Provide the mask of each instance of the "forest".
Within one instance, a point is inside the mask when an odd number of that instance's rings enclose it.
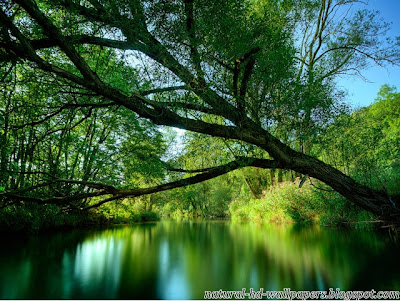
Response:
[[[162,217],[185,218],[229,218],[234,221],[317,224],[340,226],[398,226],[400,220],[400,94],[394,86],[384,85],[370,106],[357,108],[348,103],[346,92],[336,83],[339,77],[362,76],[362,71],[373,65],[398,67],[400,63],[400,43],[387,35],[390,25],[379,18],[378,13],[367,9],[355,10],[356,0],[209,0],[113,0],[4,0],[0,5],[0,227],[4,231],[34,232],[63,227],[157,220]]]

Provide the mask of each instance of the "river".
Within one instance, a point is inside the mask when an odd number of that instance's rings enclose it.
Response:
[[[111,299],[115,298],[130,299],[203,299],[205,291],[254,289],[279,290],[286,288],[293,290],[327,290],[331,288],[345,290],[400,290],[400,246],[391,236],[376,232],[311,227],[245,224],[234,224],[227,221],[163,221],[159,222],[115,227],[101,230],[75,230],[23,238],[3,237],[0,250],[0,299],[71,299]]]

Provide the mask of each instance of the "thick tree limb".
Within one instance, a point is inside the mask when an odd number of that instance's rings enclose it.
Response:
[[[254,68],[255,62],[255,61],[254,57],[251,57],[245,67],[244,73],[243,74],[242,81],[240,89],[240,93],[238,99],[238,103],[237,103],[239,111],[240,110],[245,110],[245,98],[247,91],[247,86],[250,79],[251,74]]]
[[[140,45],[130,42],[112,39],[93,36],[87,35],[73,35],[71,36],[65,36],[65,38],[69,40],[71,44],[77,45],[82,44],[88,44],[118,49],[123,50],[140,50]],[[44,39],[32,40],[29,41],[32,46],[32,48],[36,50],[50,48],[58,46],[58,42],[51,38],[42,38]]]
[[[78,53],[73,46],[62,35],[60,31],[40,10],[35,2],[31,0],[15,0],[15,2],[21,5],[39,24],[44,30],[47,36],[56,40],[61,48],[70,59],[73,63],[78,69],[85,79],[89,79],[95,83],[99,84],[101,81],[97,75],[89,66],[85,61]]]
[[[107,184],[95,182],[60,179],[56,179],[49,182],[37,185],[37,188],[51,185],[58,182],[81,185],[96,189],[94,192],[83,193],[62,197],[55,197],[47,199],[39,198],[31,196],[26,196],[20,193],[28,191],[28,190],[8,192],[0,193],[0,199],[6,200],[8,205],[24,202],[28,202],[40,204],[51,204],[67,206],[72,202],[88,198],[108,195],[112,196],[87,207],[80,208],[80,210],[88,210],[92,208],[98,207],[105,203],[118,199],[129,197],[135,197],[173,189],[199,183],[222,175],[230,172],[236,169],[247,166],[251,166],[263,168],[273,168],[282,167],[279,163],[273,160],[261,159],[255,158],[239,157],[239,158],[226,164],[220,166],[203,169],[189,171],[176,169],[174,171],[193,173],[199,173],[197,175],[168,183],[146,188],[130,189],[119,189]]]
[[[352,187],[358,187],[362,196],[356,203],[374,212],[381,212],[380,206],[373,201],[370,196],[373,192],[365,187],[359,185],[339,171],[318,160],[294,151],[240,113],[214,92],[208,89],[205,93],[197,83],[191,84],[192,81],[196,82],[193,76],[170,55],[159,43],[156,39],[149,37],[149,45],[144,48],[145,53],[159,62],[195,87],[194,92],[198,94],[205,102],[210,104],[222,116],[243,125],[242,127],[217,125],[181,117],[175,113],[153,103],[151,109],[146,105],[147,101],[140,95],[135,95],[128,97],[117,90],[98,82],[76,76],[58,67],[52,65],[39,58],[25,38],[2,12],[2,20],[13,32],[23,45],[25,49],[14,48],[20,55],[37,63],[43,70],[52,72],[87,88],[122,105],[144,117],[150,119],[156,124],[171,126],[220,137],[238,139],[258,146],[268,151],[270,155],[278,161],[299,172],[306,173],[327,183],[331,183],[332,187],[347,197],[354,198],[354,193]]]
[[[123,94],[118,90],[98,81],[95,83],[90,79],[82,78],[49,63],[40,58],[34,51],[28,41],[16,27],[8,19],[4,13],[0,11],[0,16],[4,22],[15,34],[21,42],[23,49],[21,49],[16,45],[7,45],[12,47],[12,50],[22,57],[31,60],[39,65],[41,69],[54,73],[62,77],[108,98],[114,101],[118,104],[122,105],[144,117],[152,120],[155,124],[171,126],[203,133],[208,133],[212,132],[218,136],[228,138],[236,138],[238,134],[237,128],[233,126],[222,126],[182,117],[166,108],[166,107],[150,101],[138,94],[134,94],[129,97]],[[213,108],[216,114],[220,114],[224,104],[232,108],[221,115],[236,116],[233,119],[239,122],[238,118],[237,110],[214,92],[211,92],[218,100],[213,99],[213,103],[219,100],[217,107],[218,109]],[[166,51],[162,56],[171,68],[177,72],[184,72],[181,65]],[[210,95],[206,94],[201,90],[203,95],[205,95],[207,99],[211,99]],[[159,43],[154,38],[151,43],[157,43],[156,48]],[[175,61],[177,66],[173,68],[171,66]],[[154,47],[151,47],[151,53],[155,52]],[[151,104],[153,109],[149,108],[147,104]],[[234,112],[233,115],[228,112]],[[250,123],[249,119],[246,123]]]
[[[205,82],[204,78],[204,74],[201,67],[201,60],[200,55],[197,48],[197,43],[195,30],[194,11],[194,1],[192,0],[184,0],[185,11],[186,15],[186,26],[187,32],[190,42],[189,46],[190,48],[190,54],[197,74],[200,81],[204,84]]]
[[[266,159],[255,158],[249,157],[237,156],[235,161],[231,161],[234,162],[242,162],[243,166],[244,167],[248,166],[249,167],[256,167],[265,169],[276,168],[283,168],[281,164],[278,162],[274,160]],[[208,167],[210,168],[197,169],[193,169],[189,170],[176,168],[168,168],[169,171],[187,173],[199,173],[208,172],[220,167]]]
[[[32,42],[24,35],[4,12],[0,10],[0,21],[10,34],[9,38],[2,39],[1,45],[12,57],[16,56],[20,59],[25,59],[37,64],[39,68],[68,80],[131,110],[140,116],[149,119],[156,124],[176,127],[214,136],[240,140],[257,146],[267,151],[280,167],[291,169],[318,179],[326,183],[356,204],[388,220],[398,219],[399,212],[400,198],[389,197],[385,192],[371,189],[358,183],[338,170],[317,159],[292,149],[253,121],[242,111],[237,109],[230,99],[223,98],[169,52],[167,47],[148,31],[143,21],[134,20],[115,11],[111,18],[101,5],[96,10],[83,7],[76,1],[66,0],[62,1],[67,9],[73,7],[72,13],[76,12],[96,23],[100,22],[107,28],[116,28],[125,36],[127,43],[118,44],[118,47],[130,47],[141,52],[154,60],[174,74],[196,94],[207,105],[211,107],[216,114],[226,121],[229,126],[225,126],[182,117],[165,106],[149,100],[140,94],[134,93],[129,96],[117,89],[101,81],[76,50],[73,45],[36,5],[33,0],[17,0],[26,11],[42,28],[45,34],[56,41],[57,45],[67,56],[82,76],[70,72],[46,61],[37,54]],[[148,188],[132,190],[118,190],[113,198],[118,197],[142,195],[184,186],[194,184],[225,173],[239,167],[227,166],[225,170],[214,169],[183,180]],[[108,189],[101,189],[95,192],[48,200],[46,201],[55,203],[71,202],[87,197],[110,195]],[[117,46],[115,42],[107,40],[99,40],[93,36],[93,43],[110,43],[110,47]],[[28,201],[34,199],[27,197],[18,199]],[[36,199],[41,204],[46,200]],[[263,160],[260,165],[267,164]],[[21,196],[14,196],[15,200]],[[243,61],[247,58],[245,54]]]
[[[261,48],[259,47],[255,47],[253,48],[238,59],[240,63],[244,62],[253,55],[259,52],[260,50],[261,52]]]
[[[252,166],[264,168],[271,168],[275,166],[279,166],[278,162],[272,160],[249,158],[241,158],[221,166],[204,169],[202,173],[194,176],[169,183],[147,188],[136,189],[126,190],[117,190],[116,195],[110,198],[101,201],[88,207],[82,208],[82,210],[87,210],[93,208],[98,207],[107,202],[126,197],[136,197],[142,195],[150,194],[186,186],[191,185],[205,181],[214,178],[232,171],[239,168],[247,166]],[[202,170],[200,170],[184,171],[187,172],[197,172]]]
[[[84,36],[79,36],[74,39],[81,43],[91,43],[103,46],[124,49],[139,50],[148,56],[167,68],[179,77],[183,81],[192,88],[194,92],[202,97],[204,101],[214,108],[217,113],[233,122],[242,124],[241,119],[242,112],[238,111],[224,99],[206,86],[204,81],[200,81],[187,69],[183,66],[152,36],[147,32],[143,32],[144,39],[146,43],[139,43],[136,36],[132,36],[132,32],[129,26],[130,22],[120,22],[121,29],[127,38],[128,42],[124,42],[94,37]],[[35,8],[30,8],[31,0],[20,0],[18,1],[27,6],[28,11],[34,19],[38,18],[38,22],[45,28],[56,34],[56,44],[64,49],[74,64],[86,79],[92,80],[96,86],[105,86],[95,74],[94,74],[72,46],[73,42],[71,43],[68,37],[62,37],[48,19]],[[17,52],[19,56],[26,57],[27,55],[46,70],[60,75],[81,85],[88,86],[83,83],[83,79],[67,72],[40,59],[36,54],[33,47],[29,42],[10,21],[8,21],[15,29],[19,33],[18,38],[23,41],[24,48],[29,49],[28,53],[20,49],[15,44],[10,50]],[[79,6],[79,12],[85,16],[91,18],[100,18],[93,11]],[[38,47],[50,46],[51,41],[46,39],[33,43]],[[245,60],[250,55],[259,51],[259,48],[254,48],[243,56],[240,60]],[[77,9],[75,3],[73,8]],[[93,87],[93,83],[89,85]],[[7,20],[8,18],[4,15]]]
[[[252,55],[260,51],[262,49],[259,47],[255,47],[241,57],[236,59],[234,63],[233,76],[233,94],[236,99],[239,111],[243,111],[244,107],[244,96],[247,91],[247,84],[254,66],[255,61]],[[246,65],[240,89],[240,95],[239,92],[239,81],[240,69],[241,63],[245,62],[245,61],[250,58],[250,61]]]

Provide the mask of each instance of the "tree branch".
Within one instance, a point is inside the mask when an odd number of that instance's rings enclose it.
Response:
[[[207,103],[214,108],[218,114],[237,124],[244,124],[242,115],[230,104],[227,101],[205,85],[205,82],[196,77],[186,68],[177,61],[160,42],[144,29],[139,35],[137,31],[133,32],[129,20],[125,20],[121,15],[115,15],[113,19],[121,19],[120,22],[109,20],[115,26],[121,29],[122,33],[127,37],[127,42],[118,41],[94,37],[82,36],[76,38],[76,41],[91,43],[104,46],[122,49],[138,50],[153,59],[172,72],[188,85],[198,95]],[[63,46],[63,50],[86,78],[92,80],[89,86],[93,91],[93,83],[98,87],[102,86],[104,88],[105,84],[100,81],[97,75],[91,74],[91,70],[87,70],[88,67],[72,46],[70,40],[66,37],[62,37],[59,33],[43,14],[38,13],[35,9],[28,11],[29,3],[26,8],[29,13],[40,20],[40,25],[46,29],[51,31],[55,31],[57,38],[57,45]],[[27,39],[20,34],[24,40],[24,47],[30,49],[28,54],[14,45],[11,50],[14,52],[18,51],[20,57],[28,57],[32,58],[45,70],[53,72],[88,88],[88,83],[82,83],[83,79],[75,75],[71,74],[60,68],[43,61],[37,55]],[[65,1],[65,7],[71,6],[78,12],[89,19],[103,22],[107,21],[93,10],[81,6],[70,1]],[[37,42],[36,47],[48,46],[51,42],[46,39]],[[258,47],[253,49],[242,57],[241,60],[245,60],[250,55],[259,51]],[[142,42],[139,42],[138,35],[140,36]],[[24,0],[18,0],[21,2],[25,3]],[[26,0],[30,3],[32,0]]]
[[[141,92],[140,95],[145,96],[152,94],[167,92],[181,90],[186,90],[189,88],[185,85],[180,85],[182,86],[176,86],[160,88],[153,89]]]
[[[198,104],[189,103],[177,102],[157,102],[157,104],[162,105],[173,108],[178,108],[182,109],[191,110],[208,114],[211,114],[216,115],[217,113],[211,108],[206,107]]]
[[[98,207],[105,203],[115,200],[127,197],[135,197],[173,189],[198,183],[217,177],[230,172],[236,169],[248,166],[263,168],[279,168],[283,167],[279,162],[272,160],[243,157],[238,157],[237,159],[226,164],[214,167],[203,169],[193,170],[169,169],[175,171],[200,174],[168,183],[146,188],[130,189],[118,189],[111,185],[95,182],[60,179],[37,185],[41,187],[59,182],[71,184],[83,185],[97,190],[93,192],[83,193],[62,197],[56,197],[45,199],[30,196],[26,196],[19,194],[24,191],[17,191],[0,193],[0,199],[7,200],[11,200],[15,203],[26,202],[31,202],[39,204],[52,204],[69,206],[73,202],[88,198],[106,195],[111,195],[113,196],[86,207],[80,208],[80,210],[87,210]]]
[[[274,160],[249,157],[239,156],[235,156],[235,160],[230,163],[237,162],[241,162],[243,165],[243,167],[248,166],[252,167],[256,167],[265,169],[274,168],[280,168],[284,167],[278,162]],[[168,168],[169,171],[187,173],[202,173],[212,171],[217,168],[221,168],[219,166],[217,167],[213,167],[198,169],[194,169],[190,170],[175,168]]]
[[[146,188],[127,190],[117,190],[116,195],[110,198],[100,201],[97,203],[81,209],[83,210],[87,210],[98,207],[108,202],[130,196],[136,197],[142,195],[150,194],[195,184],[201,182],[217,177],[242,167],[249,166],[264,168],[275,168],[281,164],[273,160],[240,157],[239,159],[220,166],[203,169],[203,172],[195,176],[160,185]],[[192,171],[191,172],[196,172],[202,170]]]
[[[69,43],[61,33],[59,29],[46,17],[44,13],[40,10],[35,2],[31,0],[15,0],[15,2],[21,5],[28,13],[33,19],[35,19],[44,30],[47,36],[56,40],[58,45],[70,59],[83,76],[84,78],[92,80],[95,84],[100,84],[101,82],[100,78],[97,75],[89,66],[81,56],[80,56],[71,43]]]
[[[255,62],[255,61],[254,57],[251,57],[245,67],[245,68],[240,89],[240,94],[238,100],[238,109],[244,111],[245,109],[245,96],[247,92],[247,86],[250,79],[251,74],[254,68]]]
[[[118,49],[123,50],[138,50],[141,48],[133,42],[124,41],[87,35],[73,35],[71,36],[65,36],[66,39],[70,41],[70,43],[75,44],[88,44]],[[33,49],[37,50],[42,49],[50,48],[58,46],[57,42],[53,39],[49,38],[42,38],[44,39],[32,40],[28,41],[31,43]]]
[[[235,66],[233,70],[233,94],[236,99],[237,107],[241,112],[244,108],[242,98],[247,90],[247,83],[250,77],[255,61],[253,57],[246,65],[245,70],[243,77],[242,84],[240,90],[240,96],[239,93],[239,85],[238,85],[240,70],[240,65],[248,59],[254,54],[260,51],[262,49],[259,47],[255,47],[241,57],[235,60]]]
[[[28,126],[34,126],[45,122],[46,121],[59,114],[63,111],[70,108],[81,108],[85,107],[96,108],[102,108],[107,107],[114,106],[117,104],[113,103],[107,103],[103,104],[67,104],[62,106],[57,110],[50,114],[46,116],[42,119],[34,121],[20,125],[13,126],[10,128],[17,129],[21,129]]]
[[[195,33],[194,10],[194,1],[192,0],[185,0],[184,2],[186,17],[186,26],[187,32],[190,42],[189,46],[190,48],[190,53],[197,75],[204,85],[205,84],[204,75],[204,74],[201,67],[201,62],[200,55],[197,48],[196,33]]]

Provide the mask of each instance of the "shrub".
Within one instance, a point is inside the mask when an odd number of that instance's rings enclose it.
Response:
[[[140,215],[141,221],[156,221],[160,220],[160,219],[157,213],[153,212],[141,212]]]
[[[371,224],[364,222],[374,220],[372,215],[356,206],[336,192],[330,192],[317,189],[308,182],[299,189],[299,181],[292,183],[283,183],[265,192],[261,199],[236,199],[230,203],[229,208],[232,221],[237,222],[249,221],[254,222],[291,223],[312,224],[319,224],[331,226],[343,225],[345,226],[356,222],[358,227],[370,227]]]

